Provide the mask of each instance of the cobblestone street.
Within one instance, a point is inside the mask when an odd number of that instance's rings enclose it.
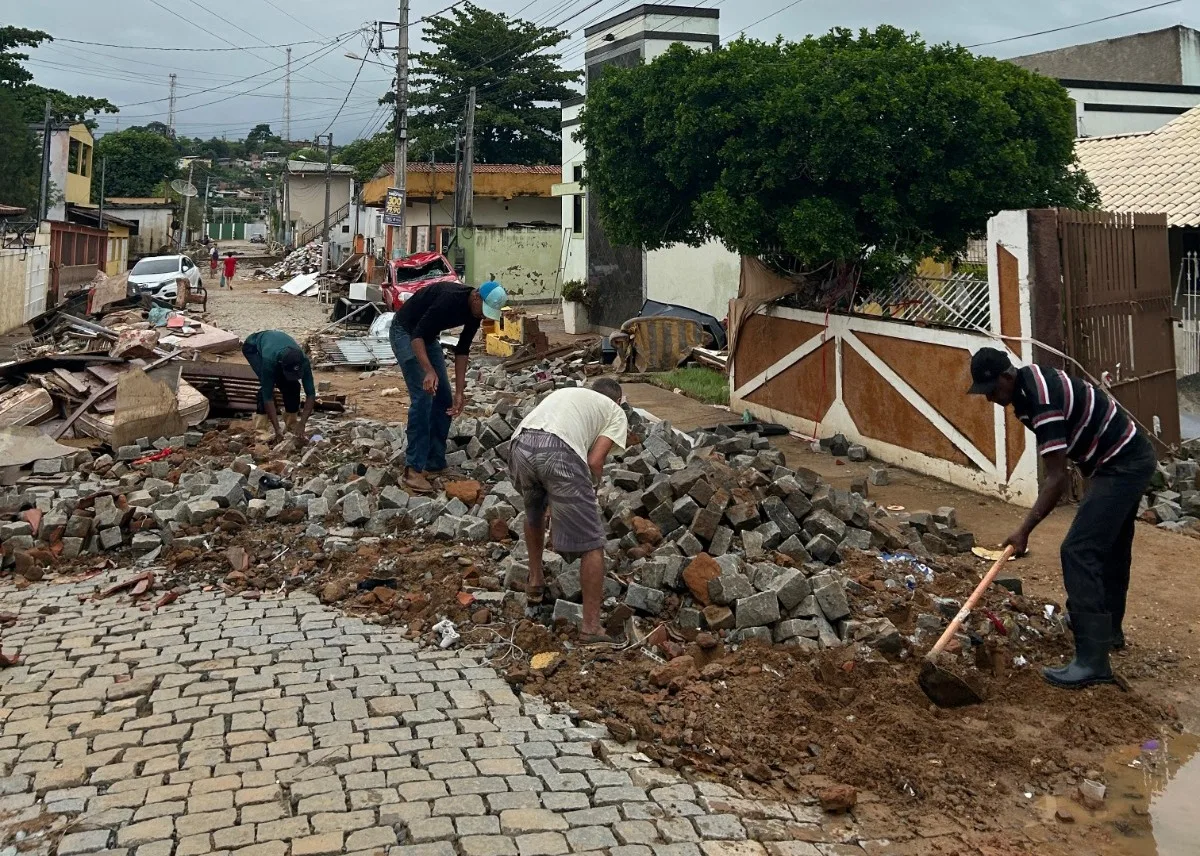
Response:
[[[131,606],[118,597],[92,603],[91,593],[130,572],[118,571],[80,583],[38,584],[23,591],[0,589],[0,608],[19,617],[3,638],[5,653],[19,652],[23,663],[2,672],[0,823],[24,851],[71,856],[100,853],[140,856],[384,854],[396,856],[547,856],[570,853],[609,853],[615,856],[789,856],[883,852],[879,847],[831,844],[818,807],[743,800],[721,784],[688,784],[678,773],[653,766],[630,745],[615,745],[603,727],[574,721],[529,697],[517,696],[495,670],[470,652],[424,651],[390,631],[333,613],[307,593],[258,602],[193,591],[155,613]],[[841,820],[843,838],[854,832]]]

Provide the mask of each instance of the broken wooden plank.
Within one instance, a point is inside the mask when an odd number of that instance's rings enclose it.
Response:
[[[53,436],[56,440],[72,425],[92,406],[118,387],[115,380],[96,392],[85,401],[74,411],[69,415]],[[157,359],[146,367],[147,369],[154,368],[180,356],[177,352],[172,352]]]

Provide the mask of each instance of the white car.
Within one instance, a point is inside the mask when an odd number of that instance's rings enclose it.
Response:
[[[190,280],[192,290],[199,290],[201,278],[199,269],[191,259],[184,255],[146,257],[137,262],[130,272],[129,283],[139,294],[149,295],[165,301],[173,301],[178,295],[177,279],[184,278]]]

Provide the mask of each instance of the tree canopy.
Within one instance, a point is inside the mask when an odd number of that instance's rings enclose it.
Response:
[[[452,159],[453,144],[465,111],[468,89],[476,86],[475,161],[483,163],[559,163],[560,154],[561,112],[556,103],[577,93],[566,85],[580,79],[580,73],[560,68],[561,55],[552,49],[569,36],[566,32],[491,11],[468,2],[428,21],[425,37],[435,49],[415,54],[409,124],[413,159],[426,159],[431,149],[443,150],[447,160]]]
[[[358,139],[341,148],[335,159],[338,163],[355,166],[355,180],[362,184],[373,179],[381,166],[394,160],[395,145],[393,133],[379,133],[372,137]]]
[[[631,68],[611,68],[590,85],[581,129],[588,146],[585,181],[610,241],[656,249],[679,241],[694,246],[714,238],[740,254],[787,258],[803,271],[832,266],[885,273],[901,270],[928,256],[947,257],[984,230],[987,219],[1001,209],[1047,206],[1087,207],[1098,203],[1098,193],[1084,174],[1075,168],[1073,106],[1061,84],[1015,66],[950,45],[927,46],[919,37],[886,25],[872,32],[840,29],[795,43],[739,40],[714,51],[696,51],[677,44],[651,63]]]
[[[105,195],[119,197],[127,196],[138,197],[153,195],[161,182],[177,177],[178,153],[172,141],[149,130],[138,128],[132,128],[121,131],[104,134],[96,144],[95,163],[99,164],[103,158],[107,158]]]
[[[30,57],[19,48],[36,47],[46,41],[54,41],[45,31],[6,26],[0,28],[0,86],[8,89],[14,94],[25,123],[43,123],[46,100],[51,101],[51,117],[54,122],[86,123],[92,129],[96,128],[95,116],[101,113],[117,113],[118,108],[106,99],[80,95],[71,95],[60,90],[47,88],[33,83],[33,76],[21,63]]]
[[[0,172],[0,203],[35,210],[37,204],[39,189],[40,150],[22,115],[14,94],[0,86]]]

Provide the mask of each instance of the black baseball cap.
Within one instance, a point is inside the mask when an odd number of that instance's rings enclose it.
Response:
[[[279,359],[280,370],[285,380],[292,382],[300,380],[302,371],[304,356],[301,350],[295,347],[288,347],[283,350]]]
[[[971,359],[971,375],[973,383],[968,390],[968,394],[988,395],[993,392],[1001,375],[1013,367],[1007,352],[995,348],[985,347],[976,352]]]

